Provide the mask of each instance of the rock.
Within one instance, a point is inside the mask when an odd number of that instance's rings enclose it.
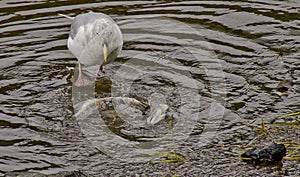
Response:
[[[251,163],[252,162],[256,164],[274,164],[280,162],[286,154],[286,149],[284,145],[282,144],[278,144],[273,142],[269,145],[261,148],[257,148],[251,149],[242,154],[241,155],[242,158],[247,158],[251,159]],[[248,159],[246,160],[249,161]]]

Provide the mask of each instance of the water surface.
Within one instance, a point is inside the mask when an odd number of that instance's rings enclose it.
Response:
[[[240,161],[238,156],[243,151],[238,147],[249,143],[257,134],[245,124],[259,125],[262,117],[268,123],[272,116],[299,111],[300,90],[299,53],[300,40],[299,17],[300,4],[297,0],[285,1],[254,0],[250,1],[116,1],[109,2],[91,1],[25,1],[2,0],[0,4],[0,101],[0,124],[1,128],[0,155],[0,176],[13,172],[37,172],[47,174],[55,174],[61,171],[82,171],[91,175],[128,175],[143,174],[149,176],[176,175],[180,176],[195,175],[273,175],[286,173],[290,175],[299,175],[299,163],[291,161],[284,161],[284,172],[268,168],[255,168]],[[67,49],[66,42],[71,21],[56,14],[61,13],[73,16],[90,10],[108,14],[117,22],[123,34],[124,40],[123,49],[115,62],[105,66],[105,77],[94,82],[96,86],[84,91],[73,90],[72,79],[76,69],[77,61]],[[140,152],[162,151],[170,148],[172,141],[168,127],[168,120],[154,127],[150,127],[144,124],[145,120],[140,117],[128,116],[121,106],[112,111],[102,113],[102,118],[97,114],[91,119],[71,119],[76,111],[74,99],[78,93],[88,93],[88,98],[114,96],[128,96],[143,101],[151,100],[168,104],[172,113],[177,117],[174,133],[175,145],[180,154],[187,160],[183,163],[165,164],[147,162],[149,157],[145,163],[136,155]],[[116,153],[108,152],[95,147],[91,132],[107,141],[113,137],[113,143]],[[276,141],[290,141],[299,142],[299,129],[284,129],[289,136],[276,136]],[[280,82],[285,80],[291,81],[285,94],[281,96],[275,93]],[[158,138],[157,142],[145,143],[139,139],[145,135]],[[129,141],[138,144],[131,149],[125,148]],[[89,125],[85,129],[82,123],[94,120]],[[110,134],[101,136],[103,127]]]

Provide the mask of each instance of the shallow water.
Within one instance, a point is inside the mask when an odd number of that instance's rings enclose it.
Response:
[[[262,117],[268,123],[272,116],[299,111],[300,95],[300,64],[299,51],[300,41],[299,14],[300,4],[297,0],[285,1],[185,1],[181,2],[163,1],[120,1],[87,3],[91,1],[21,1],[5,0],[0,2],[0,99],[0,123],[1,129],[0,172],[1,176],[11,172],[36,172],[48,174],[54,174],[60,171],[73,171],[79,170],[92,175],[128,175],[143,174],[149,176],[161,176],[177,174],[178,176],[197,175],[271,175],[285,173],[291,175],[298,175],[299,163],[291,161],[284,161],[284,172],[268,168],[255,168],[240,161],[238,155],[243,151],[238,147],[249,143],[257,134],[244,124],[259,125]],[[71,21],[58,15],[59,12],[73,16],[90,10],[106,13],[116,21],[122,31],[124,39],[124,46],[116,61],[105,66],[105,77],[94,81],[92,87],[81,90],[73,87],[72,80],[77,61],[67,49],[66,42]],[[128,96],[143,101],[151,101],[156,104],[163,103],[170,105],[170,112],[175,118],[173,133],[171,136],[168,119],[155,126],[148,126],[139,112],[133,114],[132,110],[117,105],[113,110],[94,114],[87,119],[81,118],[71,119],[77,109],[76,104],[91,97]],[[153,152],[170,151],[175,147],[186,160],[184,163],[161,164],[152,156]],[[275,138],[279,141],[300,141],[299,130],[286,130],[289,137],[281,136]],[[287,87],[287,92],[281,96],[275,93],[278,84],[283,80],[292,81]],[[149,159],[153,159],[155,163],[148,163]]]

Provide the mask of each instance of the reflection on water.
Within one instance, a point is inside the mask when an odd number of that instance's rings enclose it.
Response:
[[[0,2],[0,96],[1,100],[0,119],[1,132],[0,151],[0,176],[8,172],[33,171],[49,174],[63,171],[82,170],[90,174],[117,175],[154,174],[162,176],[167,175],[166,167],[178,175],[195,174],[208,174],[212,175],[225,174],[270,174],[263,169],[253,169],[240,163],[236,157],[240,152],[237,146],[244,145],[253,138],[252,131],[241,124],[257,122],[263,117],[267,122],[273,115],[299,111],[299,84],[300,80],[299,39],[299,11],[300,3],[296,1],[185,1],[181,2],[159,1],[121,1],[88,3],[84,1],[19,1],[5,0]],[[96,81],[89,90],[77,91],[72,87],[73,72],[68,69],[76,66],[77,61],[66,48],[70,22],[56,14],[63,13],[73,16],[89,10],[98,11],[111,15],[118,24],[124,36],[124,48],[114,63],[105,66],[105,77]],[[168,149],[172,143],[167,120],[156,127],[148,127],[138,119],[128,116],[125,111],[117,107],[112,111],[104,113],[101,120],[97,113],[95,118],[84,122],[96,120],[92,127],[85,129],[80,126],[80,121],[73,120],[72,116],[77,108],[72,106],[79,99],[113,96],[129,96],[146,102],[155,94],[164,96],[156,102],[163,101],[170,105],[170,112],[178,117],[174,131],[175,146],[187,160],[183,165],[174,164],[170,165],[155,164],[150,169],[147,163],[129,163],[132,151],[151,153]],[[93,133],[103,133],[100,127],[105,127],[110,136],[97,136],[111,141],[103,142],[114,148],[117,153],[102,153],[84,132],[98,127]],[[146,144],[138,144],[142,150],[124,148],[128,143],[125,135],[137,135],[144,136],[152,133],[159,141]],[[280,96],[274,93],[282,80],[292,81],[286,95]],[[290,175],[296,174],[299,165],[291,162],[284,164]],[[299,141],[299,132],[294,132],[291,141]],[[226,144],[228,148],[220,149],[219,144]],[[86,95],[75,95],[79,92],[89,93]],[[118,161],[115,156],[129,162]],[[108,139],[112,134],[114,139]]]

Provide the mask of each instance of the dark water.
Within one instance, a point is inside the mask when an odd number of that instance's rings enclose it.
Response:
[[[279,171],[269,167],[255,168],[240,161],[239,155],[242,151],[239,147],[248,144],[257,134],[245,124],[259,125],[262,117],[267,122],[271,122],[271,116],[300,111],[300,59],[299,55],[300,39],[299,16],[300,2],[296,0],[284,1],[255,0],[251,1],[116,1],[111,2],[71,1],[34,1],[2,0],[0,4],[0,101],[0,136],[0,176],[13,172],[37,172],[47,174],[55,174],[61,171],[82,171],[93,176],[124,175],[132,176],[136,174],[151,176],[163,176],[175,174],[179,176],[219,175],[298,175],[300,167],[298,161],[283,161],[284,171]],[[95,82],[95,87],[88,90],[76,90],[72,85],[73,69],[78,62],[67,49],[66,42],[71,21],[56,14],[61,13],[73,16],[90,10],[106,13],[116,21],[122,31],[124,39],[123,49],[115,62],[105,66],[105,77]],[[166,103],[176,118],[173,138],[170,134],[167,120],[154,127],[145,125],[140,117],[127,114],[121,107],[116,107],[114,112],[103,112],[100,119],[83,119],[73,120],[75,100],[79,93],[88,97],[127,96],[147,101]],[[170,163],[148,162],[149,158],[137,154],[152,153],[172,149],[173,140],[178,151],[185,159],[185,163]],[[300,141],[299,129],[283,129],[289,136],[276,136],[276,141]],[[275,94],[281,81],[287,81],[284,95]],[[158,138],[148,143],[137,138]],[[96,149],[95,145],[104,146]],[[97,140],[92,137],[102,137]],[[108,148],[114,152],[107,152]]]

